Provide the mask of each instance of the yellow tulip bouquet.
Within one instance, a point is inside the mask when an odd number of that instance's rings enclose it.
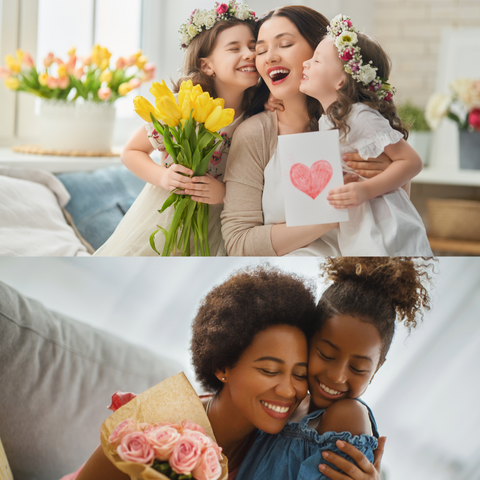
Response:
[[[68,58],[65,62],[50,52],[43,60],[43,71],[38,70],[31,56],[22,50],[17,50],[16,55],[9,55],[5,56],[6,66],[0,66],[0,76],[4,81],[6,87],[12,90],[24,91],[38,96],[42,98],[73,101],[80,97],[86,100],[98,102],[113,102],[120,97],[124,96],[131,90],[139,87],[142,82],[150,81],[155,76],[155,67],[140,51],[128,57],[118,57],[114,67],[110,65],[111,52],[105,47],[96,44],[88,56],[77,58],[75,48],[68,50]]]
[[[164,146],[174,163],[182,165],[194,171],[193,176],[205,176],[211,158],[218,144],[223,140],[217,131],[231,123],[234,117],[234,109],[224,109],[224,100],[220,98],[214,99],[198,85],[194,86],[191,80],[182,82],[178,95],[178,101],[162,79],[162,83],[154,82],[150,91],[155,98],[155,108],[145,97],[137,96],[134,100],[134,109],[141,118],[148,122],[152,122],[157,132],[163,136]],[[155,236],[160,230],[165,236],[165,243],[161,256],[168,256],[180,252],[182,256],[190,255],[191,236],[193,236],[195,256],[210,256],[208,241],[209,205],[191,200],[190,195],[182,195],[177,189],[172,192],[159,211],[160,214],[173,205],[174,211],[173,218],[168,230],[160,226],[150,235],[150,244],[154,251],[160,255],[155,246]]]

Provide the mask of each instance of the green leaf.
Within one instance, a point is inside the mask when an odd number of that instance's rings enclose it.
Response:
[[[160,229],[164,231],[165,230],[161,227],[158,227],[160,228],[156,230],[150,235],[150,239],[149,239],[151,247],[159,256],[160,254],[161,253],[157,251],[154,238],[156,234],[160,231]]]
[[[200,151],[207,147],[208,144],[211,140],[213,136],[211,132],[207,131],[205,131],[201,137],[199,137],[198,147]]]
[[[190,145],[187,139],[184,139],[182,143],[182,144],[184,155],[187,161],[187,167],[191,168],[192,162],[192,154],[191,150]]]
[[[170,155],[175,163],[177,163],[177,155],[173,146],[174,145],[170,137],[169,132],[169,128],[167,124],[166,126],[165,124],[163,133],[164,145],[167,151]]]
[[[172,193],[165,201],[162,206],[160,210],[158,210],[159,213],[163,213],[167,208],[171,206],[178,197],[178,195],[177,194],[172,192]]]
[[[164,132],[164,128],[163,127],[153,115],[151,112],[150,115],[153,125],[155,129],[159,134],[163,136]]]
[[[215,143],[213,146],[206,154],[199,163],[194,171],[194,176],[201,176],[205,175],[206,172],[211,158],[218,144],[219,143]]]

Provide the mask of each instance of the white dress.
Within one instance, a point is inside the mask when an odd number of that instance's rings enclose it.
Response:
[[[173,206],[166,209],[162,214],[157,213],[171,193],[161,188],[148,183],[125,215],[110,238],[95,252],[93,256],[158,256],[150,245],[150,235],[157,229],[159,225],[168,230],[174,213]],[[217,179],[223,181],[227,158],[233,133],[243,119],[243,114],[229,125],[219,131],[224,139],[212,156],[208,169],[208,173]],[[224,205],[209,205],[209,228],[208,232],[210,255],[215,256],[226,255],[224,243],[221,233],[220,215]],[[154,130],[153,124],[149,123],[145,125],[149,139],[153,147],[161,152],[162,163],[166,166],[172,163],[163,145],[163,137]],[[155,236],[155,246],[158,251],[162,253],[165,237],[160,230]],[[191,242],[191,254],[194,254],[193,242]]]
[[[421,218],[404,190],[400,188],[394,191],[373,199],[359,206],[349,209],[350,221],[340,223],[338,228],[329,232],[305,247],[291,252],[288,256],[397,256],[401,255],[412,256],[433,256]],[[401,133],[391,128],[389,122],[377,111],[361,103],[353,105],[348,121],[351,129],[345,141],[341,141],[340,153],[357,152],[365,159],[378,157],[387,145],[396,143],[403,137]],[[283,190],[283,180],[280,159],[276,151],[264,170],[264,188],[262,198],[262,205],[265,224],[285,223],[285,202]],[[326,116],[322,116],[319,122],[319,131],[332,129]],[[352,169],[343,163],[344,171],[351,173]],[[361,176],[359,181],[367,180]]]

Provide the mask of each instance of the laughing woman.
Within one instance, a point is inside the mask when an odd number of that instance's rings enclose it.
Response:
[[[266,111],[253,116],[240,125],[232,142],[225,178],[226,182],[226,192],[222,217],[222,231],[228,254],[237,256],[324,255],[340,255],[335,228],[339,224],[316,225],[286,228],[282,180],[279,160],[275,154],[278,135],[290,134],[318,130],[318,120],[320,116],[320,106],[317,100],[307,96],[299,91],[304,61],[309,60],[329,24],[328,20],[315,10],[302,6],[286,6],[270,12],[262,17],[257,24],[256,67],[263,80],[261,88],[268,95],[268,90],[278,99],[283,101],[284,110]],[[371,175],[375,164],[381,170],[385,169],[384,155],[380,159],[369,159],[368,166]],[[260,92],[256,96],[250,113],[258,111],[255,103],[262,106],[266,99]]]

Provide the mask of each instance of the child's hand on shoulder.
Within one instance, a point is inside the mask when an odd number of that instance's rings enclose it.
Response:
[[[270,110],[268,111],[274,112],[275,110],[284,111],[284,106],[281,100],[276,99],[272,94],[270,94],[268,100],[264,105],[265,110]]]
[[[183,193],[190,195],[192,200],[203,203],[210,204],[223,204],[225,193],[225,184],[207,173],[205,176],[199,176],[191,178],[192,182],[188,186]]]
[[[346,185],[330,190],[327,196],[327,200],[335,209],[344,209],[358,206],[370,199],[369,196],[367,187],[364,182],[353,182]]]
[[[187,184],[190,184],[192,180],[189,176],[193,175],[193,171],[188,168],[178,164],[172,164],[168,167],[167,167],[160,179],[158,186],[170,192],[176,189],[180,189],[182,190],[186,188]]]

